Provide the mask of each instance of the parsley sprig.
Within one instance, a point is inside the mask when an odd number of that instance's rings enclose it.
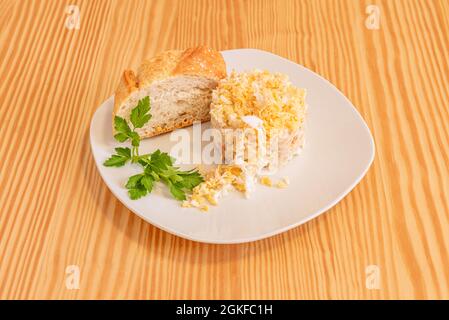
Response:
[[[174,167],[174,161],[176,160],[166,153],[158,150],[148,154],[139,155],[140,137],[135,129],[142,128],[151,118],[149,97],[147,96],[139,101],[136,107],[132,109],[130,116],[131,128],[127,121],[119,116],[115,116],[114,121],[114,126],[116,133],[113,138],[122,143],[130,140],[132,148],[126,147],[121,147],[115,148],[116,154],[114,154],[104,162],[104,165],[110,167],[119,167],[124,166],[128,162],[141,164],[144,172],[131,176],[128,180],[125,186],[131,199],[138,199],[152,192],[153,187],[156,182],[161,182],[166,185],[174,198],[178,200],[186,200],[186,192],[190,191],[204,180],[197,170],[180,171],[178,167]]]
[[[118,116],[114,116],[114,127],[117,133],[113,136],[116,140],[123,143],[128,140],[132,141],[131,142],[132,148],[131,152],[132,158],[131,157],[128,159],[136,161],[136,156],[138,156],[138,148],[140,144],[140,137],[136,130],[138,128],[142,128],[151,118],[151,114],[149,114],[150,108],[150,101],[148,96],[139,101],[136,107],[132,109],[130,116],[130,120],[133,127],[132,130],[129,125],[125,119]],[[118,152],[117,148],[116,150],[117,154]]]

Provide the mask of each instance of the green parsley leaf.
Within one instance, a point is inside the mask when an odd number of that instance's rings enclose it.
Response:
[[[145,176],[141,178],[140,182],[145,188],[150,194],[151,192],[153,187],[153,183],[154,181],[153,177],[149,175],[145,175]]]
[[[169,180],[174,183],[182,183],[183,179],[183,178],[175,173],[177,172],[173,170],[173,174],[172,172],[168,177]]]
[[[173,197],[179,200],[185,200],[186,198],[185,192],[192,189],[205,180],[201,176],[196,170],[182,171],[178,168],[173,166],[175,159],[168,154],[160,151],[161,150],[157,150],[148,157],[142,158],[142,163],[145,167],[144,172],[146,176],[151,176],[154,181],[161,181],[168,186]]]
[[[177,185],[173,184],[170,184],[169,186],[169,190],[173,197],[178,200],[183,201],[181,200],[186,200],[186,196],[184,190],[183,192],[182,188]]]
[[[128,193],[130,197],[132,200],[136,200],[146,195],[148,192],[143,186],[139,185],[137,188],[133,188],[128,190]]]
[[[106,160],[103,164],[108,167],[120,167],[126,164],[126,159],[120,156],[116,155],[112,155],[111,157]]]
[[[137,147],[140,145],[140,136],[134,131],[129,134],[129,139],[130,137],[132,146]]]
[[[114,135],[114,137],[117,141],[121,142],[125,142],[128,138],[128,135],[127,135],[123,133],[118,133]]]
[[[205,180],[203,178],[198,171],[189,171],[187,172],[179,172],[178,174],[182,179],[182,183],[184,188],[191,190]]]
[[[109,167],[113,166],[118,167],[125,165],[128,160],[130,160],[131,156],[131,150],[128,148],[115,148],[116,153],[118,154],[113,155],[103,163],[105,166],[109,166]]]
[[[119,167],[124,165],[129,161],[140,164],[143,168],[143,173],[137,174],[129,177],[125,186],[131,199],[139,199],[152,191],[154,183],[160,181],[167,185],[174,198],[180,200],[185,200],[186,196],[185,192],[192,189],[200,183],[204,181],[200,174],[195,170],[183,171],[173,165],[175,161],[169,154],[158,150],[149,155],[139,156],[138,148],[140,145],[140,135],[134,130],[143,127],[151,118],[150,109],[150,99],[148,96],[138,101],[137,107],[131,109],[130,119],[133,129],[131,129],[129,124],[125,119],[118,116],[114,116],[114,128],[116,133],[113,137],[120,142],[124,142],[130,140],[132,148],[115,148],[116,153],[104,162],[104,166],[114,166]]]
[[[148,96],[146,96],[146,97],[140,100],[139,101],[137,105],[134,109],[132,109],[130,117],[131,123],[133,124],[134,128],[140,128],[144,126],[151,118],[151,114],[147,113],[150,111],[150,100]]]
[[[116,151],[118,155],[120,155],[124,157],[131,158],[131,152],[130,148],[126,148],[118,147],[119,148],[115,148],[115,152]]]
[[[114,116],[114,126],[116,133],[114,136],[115,139],[120,142],[124,142],[130,139],[132,146],[137,147],[140,145],[140,138],[138,134],[135,129],[143,127],[151,118],[151,114],[149,114],[150,108],[150,100],[148,96],[139,101],[136,107],[132,109],[130,116],[130,120],[134,128],[134,130],[132,130],[125,119],[118,116]]]
[[[114,127],[117,132],[127,136],[132,132],[130,128],[125,119],[118,116],[115,116],[114,119]]]
[[[154,179],[152,180],[157,182],[160,181],[160,177],[159,174],[152,170],[154,169],[150,168],[152,167],[148,165],[148,166],[145,167],[144,171],[147,176],[150,176]]]
[[[132,130],[125,119],[117,116],[114,119],[114,127],[116,131],[115,139],[121,142],[130,141],[133,148],[115,148],[116,153],[104,162],[104,166],[122,166],[129,161],[140,164],[143,168],[143,172],[129,177],[125,186],[131,199],[136,200],[152,192],[153,187],[155,182],[163,182],[168,188],[173,197],[178,200],[186,200],[186,191],[190,191],[204,180],[196,170],[182,171],[177,167],[172,166],[176,160],[167,153],[157,150],[152,153],[147,155],[139,156],[138,149],[140,142],[140,137],[135,129],[140,128],[151,119],[150,110],[150,101],[148,96],[139,101],[137,106],[131,111],[130,120],[134,129]]]
[[[160,150],[156,150],[156,151],[152,153],[149,164],[150,164],[152,168],[159,172],[161,172],[168,169],[168,168],[173,166],[173,158],[166,153],[162,153]]]
[[[142,174],[138,174],[131,176],[125,186],[128,190],[131,199],[135,200],[147,194],[147,193],[151,193],[153,186],[153,182],[154,180],[152,176],[148,176],[143,173]]]
[[[145,175],[143,174],[136,174],[138,175],[134,175],[129,178],[127,184],[124,186],[128,189],[130,189],[137,188],[140,181]]]
[[[145,174],[137,174],[132,176],[131,176],[125,186],[128,190],[128,193],[131,199],[134,200],[138,199],[146,195],[147,193],[151,192],[152,186],[148,189],[148,183]]]

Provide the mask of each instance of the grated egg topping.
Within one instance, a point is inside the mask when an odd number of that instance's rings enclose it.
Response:
[[[209,205],[217,205],[219,199],[227,193],[230,189],[234,189],[248,196],[250,190],[253,186],[255,176],[254,172],[248,171],[237,166],[225,165],[220,165],[215,169],[205,174],[205,181],[198,185],[192,190],[192,194],[188,196],[187,200],[183,201],[182,206],[186,208],[193,207],[198,208],[203,211],[209,211]],[[259,181],[262,184],[269,187],[286,188],[289,183],[288,177],[285,177],[275,183],[268,176],[262,176]]]
[[[280,73],[273,73],[256,69],[250,72],[238,73],[233,71],[227,78],[220,80],[219,84],[212,94],[211,116],[216,119],[222,128],[231,128],[236,129],[251,128],[263,131],[268,139],[280,133],[273,129],[287,129],[290,133],[296,131],[303,126],[306,114],[305,97],[305,90],[293,86],[287,76]],[[182,203],[182,207],[195,207],[207,212],[210,205],[217,205],[219,199],[231,189],[237,190],[248,196],[252,189],[260,168],[267,164],[256,156],[256,164],[252,164],[245,161],[237,162],[231,165],[220,165],[205,175],[205,181],[194,188],[186,200]],[[286,188],[289,181],[285,178],[275,183],[268,177],[260,177],[260,183],[269,187]],[[245,140],[244,146],[249,143]],[[260,139],[257,135],[256,142]]]
[[[279,188],[287,188],[288,184],[289,186],[289,181],[288,177],[285,177],[283,178],[279,181],[276,183],[276,187]]]
[[[219,165],[215,170],[208,172],[205,176],[205,181],[200,184],[193,189],[187,200],[183,201],[182,206],[185,207],[197,207],[204,211],[208,211],[208,204],[214,205],[218,205],[218,200],[232,188],[243,193],[247,193],[248,183],[245,172],[239,167],[235,166]]]
[[[302,126],[304,122],[306,110],[305,103],[305,90],[293,86],[286,75],[279,73],[273,73],[256,69],[250,72],[236,73],[234,70],[227,78],[220,80],[218,87],[213,93],[211,108],[211,113],[224,124],[228,127],[237,128],[243,128],[248,127],[248,123],[244,119],[245,116],[255,116],[261,119],[267,134],[269,137],[271,129],[284,129],[295,130]]]
[[[269,177],[265,176],[260,178],[260,183],[266,186],[267,186],[271,187],[273,184],[272,180]]]
[[[266,176],[262,176],[259,181],[261,184],[266,186],[271,187],[275,186],[277,188],[281,188],[281,189],[285,188],[289,185],[289,181],[288,177],[284,177],[275,183],[268,177]]]

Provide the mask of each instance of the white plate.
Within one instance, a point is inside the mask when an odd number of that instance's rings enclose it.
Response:
[[[258,184],[250,199],[245,199],[240,193],[231,193],[223,198],[217,207],[212,207],[207,213],[194,209],[180,207],[180,203],[172,199],[163,188],[139,200],[130,200],[124,185],[130,175],[139,172],[139,166],[129,165],[119,168],[104,167],[102,163],[107,159],[119,144],[112,138],[111,115],[113,104],[113,96],[104,102],[96,112],[91,122],[90,137],[92,150],[99,172],[112,193],[127,207],[143,219],[168,232],[192,240],[210,243],[242,243],[269,237],[300,225],[326,211],[337,203],[354,188],[366,173],[374,158],[374,143],[369,129],[357,111],[348,99],[329,82],[308,69],[288,60],[268,52],[252,49],[222,51],[228,70],[242,71],[257,68],[287,74],[295,85],[307,89],[306,101],[309,106],[305,136],[306,142],[304,151],[279,172],[278,177],[288,176],[291,184],[285,189],[270,188]],[[169,140],[170,134],[165,134],[160,136],[144,140],[141,146],[143,154],[159,148],[168,152],[174,143]]]

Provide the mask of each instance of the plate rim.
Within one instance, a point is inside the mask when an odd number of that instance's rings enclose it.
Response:
[[[370,157],[366,166],[354,181],[332,201],[327,205],[311,213],[299,221],[278,229],[261,234],[256,236],[246,237],[230,240],[212,240],[199,237],[195,237],[173,229],[169,227],[163,226],[145,217],[130,205],[118,195],[105,177],[99,167],[99,162],[94,151],[93,134],[94,121],[100,109],[104,108],[109,102],[114,100],[114,94],[102,102],[97,108],[92,116],[89,128],[89,136],[90,148],[94,159],[95,165],[103,181],[111,192],[126,208],[146,222],[160,229],[173,235],[193,241],[202,243],[215,244],[235,244],[248,243],[272,237],[290,230],[308,222],[313,219],[326,212],[337,204],[355,188],[365,176],[373,163],[375,156],[375,143],[371,131],[363,118],[357,109],[349,99],[331,82],[312,70],[293,61],[273,53],[263,50],[252,48],[241,48],[221,51],[222,53],[244,51],[252,51],[261,54],[270,55],[285,62],[292,63],[301,69],[305,69],[326,82],[333,90],[338,92],[351,107],[352,110],[361,122],[365,130],[368,134],[370,147]]]

